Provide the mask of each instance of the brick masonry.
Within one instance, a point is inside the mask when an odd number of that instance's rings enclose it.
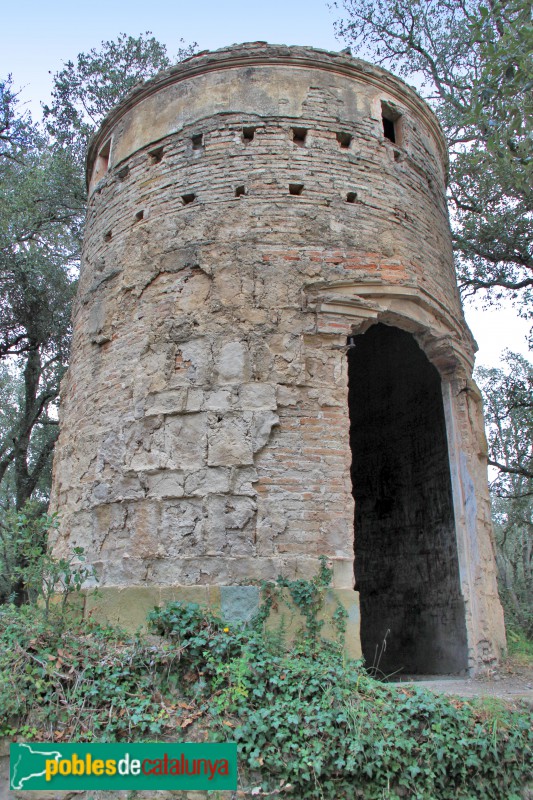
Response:
[[[334,587],[350,613],[350,651],[360,653],[357,591],[353,591],[354,537],[346,336],[362,334],[377,322],[409,332],[441,376],[450,464],[459,578],[468,638],[468,668],[473,672],[495,662],[506,642],[497,592],[486,474],[486,453],[480,396],[471,378],[475,345],[464,320],[454,274],[445,193],[447,159],[443,137],[434,116],[412,89],[385,71],[342,53],[255,43],[197,55],[137,88],[107,117],[91,145],[88,162],[90,196],[70,367],[62,389],[61,431],[55,454],[52,509],[62,513],[55,553],[82,545],[98,572],[104,599],[86,600],[93,610],[135,626],[150,606],[169,597],[197,597],[244,617],[249,613],[251,593],[236,594],[232,587],[279,575],[307,578],[316,573],[320,554],[326,554],[334,567]],[[382,113],[396,120],[396,143],[384,136]]]

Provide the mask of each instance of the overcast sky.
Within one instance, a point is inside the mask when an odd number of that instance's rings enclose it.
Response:
[[[113,39],[121,32],[135,36],[149,30],[158,39],[166,44],[170,57],[176,53],[183,38],[187,44],[197,42],[200,49],[215,49],[234,43],[262,40],[275,43],[308,45],[324,49],[339,50],[346,45],[335,38],[333,23],[338,14],[328,8],[326,0],[184,0],[150,2],[135,0],[94,0],[81,4],[65,0],[27,0],[19,5],[14,2],[4,4],[0,30],[0,78],[12,73],[15,86],[22,89],[21,98],[26,101],[35,118],[39,117],[40,101],[48,102],[52,76],[69,59],[75,59],[78,53],[97,48],[102,41]],[[497,365],[502,348],[508,347],[527,355],[526,337],[529,326],[509,307],[503,310],[475,310],[468,305],[465,310],[469,324],[479,345],[478,363]]]

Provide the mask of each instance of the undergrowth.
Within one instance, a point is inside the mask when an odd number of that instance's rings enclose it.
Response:
[[[336,611],[337,642],[323,639],[320,616],[331,572],[324,560],[319,575],[310,582],[282,580],[263,586],[264,605],[255,620],[247,628],[222,619],[196,605],[174,602],[149,614],[152,633],[134,636],[90,621],[65,624],[65,609],[52,608],[46,619],[40,607],[0,607],[0,736],[45,741],[226,740],[238,742],[240,787],[246,797],[283,795],[299,800],[364,798],[368,800],[519,800],[530,769],[533,738],[530,713],[525,709],[513,712],[500,705],[496,709],[408,687],[399,688],[377,682],[366,673],[361,662],[347,660],[343,654],[344,615]],[[302,614],[303,626],[300,640],[289,644],[265,626],[271,607],[288,596]]]
[[[526,665],[533,664],[533,641],[527,637],[523,630],[517,626],[507,625],[506,627],[508,650],[509,655],[520,663]]]

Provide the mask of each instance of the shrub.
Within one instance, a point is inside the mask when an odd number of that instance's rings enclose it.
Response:
[[[165,727],[176,692],[168,676],[173,660],[180,657],[175,648],[165,645],[156,647],[136,637],[129,637],[117,630],[86,621],[77,626],[58,624],[58,610],[53,608],[46,619],[38,608],[5,606],[0,609],[0,735],[16,734],[23,726],[36,730],[36,738],[74,741],[128,739],[157,734]],[[157,694],[165,690],[167,697],[165,701]]]
[[[437,695],[422,689],[381,684],[368,675],[360,662],[347,660],[338,644],[322,641],[316,616],[322,612],[321,598],[327,574],[323,572],[308,584],[282,580],[264,587],[265,603],[253,625],[243,628],[227,623],[197,605],[175,602],[150,613],[150,622],[158,637],[132,636],[86,621],[79,628],[54,625],[55,608],[47,620],[35,609],[0,609],[0,719],[5,720],[2,733],[42,739],[99,740],[158,738],[236,740],[239,746],[241,788],[246,796],[277,796],[281,793],[303,800],[352,800],[359,797],[368,800],[520,800],[520,791],[528,777],[533,739],[530,710],[510,711]],[[263,624],[278,591],[287,591],[299,609],[306,608],[303,640],[286,649],[264,633]]]

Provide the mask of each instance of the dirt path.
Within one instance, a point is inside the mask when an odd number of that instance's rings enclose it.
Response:
[[[454,676],[406,676],[393,684],[397,685],[411,685],[422,686],[438,693],[457,695],[464,697],[492,697],[502,699],[511,704],[520,701],[525,701],[533,706],[533,666],[527,666],[514,662],[508,662],[495,674],[473,678],[458,678]]]

